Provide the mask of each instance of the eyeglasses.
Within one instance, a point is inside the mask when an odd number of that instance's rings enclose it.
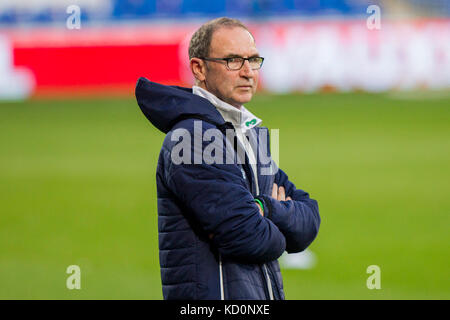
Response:
[[[244,64],[246,60],[248,61],[252,70],[257,70],[261,68],[263,63],[264,59],[263,57],[255,57],[245,58],[241,57],[219,58],[209,58],[203,57],[202,60],[217,62],[222,61],[226,61],[226,65],[228,70],[240,70]]]

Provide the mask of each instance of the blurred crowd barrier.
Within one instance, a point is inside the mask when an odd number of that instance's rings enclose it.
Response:
[[[362,14],[369,3],[376,4],[378,0],[369,1],[365,0],[216,0],[212,1],[196,0],[57,0],[1,0],[0,5],[0,23],[14,25],[18,23],[48,23],[60,21],[64,16],[65,8],[70,5],[77,5],[83,8],[83,21],[88,22],[97,22],[130,20],[176,18],[184,19],[189,17],[222,16],[256,17],[267,16],[289,16],[301,14],[311,16],[330,14],[349,15]]]
[[[294,91],[311,92],[324,89],[344,91],[353,90],[375,91],[420,89],[450,89],[450,19],[422,19],[424,20],[382,22],[380,30],[368,30],[365,20],[284,22],[249,23],[261,55],[266,58],[261,73],[261,89],[277,92],[289,92]],[[190,37],[200,24],[170,24],[172,25],[130,26],[68,30],[57,28],[41,28],[0,32],[0,94],[21,97],[32,95],[75,94],[110,91],[115,92],[131,92],[138,77],[143,76],[160,83],[189,86],[193,80],[189,68],[187,51]]]
[[[306,23],[298,23],[266,25],[255,28],[255,34],[258,40],[258,47],[267,59],[262,72],[263,86],[268,89],[277,92],[300,91],[316,91],[327,87],[343,91],[353,90],[382,91],[394,89],[407,90],[420,88],[441,89],[450,88],[450,24],[450,19],[446,20],[382,21],[379,30],[368,30],[365,21],[317,21]]]
[[[70,0],[53,1],[47,0],[26,1],[22,0],[2,0],[0,7],[0,99],[21,99],[33,96],[104,94],[132,94],[137,79],[142,76],[159,83],[188,86],[193,84],[187,53],[190,37],[197,28],[211,17],[188,19],[195,8],[204,14],[237,12],[246,13],[242,19],[250,28],[255,37],[258,49],[265,60],[261,73],[260,88],[273,92],[313,92],[323,90],[349,91],[360,90],[374,92],[390,90],[450,89],[450,18],[445,15],[439,17],[414,15],[414,8],[424,5],[431,14],[438,7],[442,13],[450,7],[447,3],[437,0],[424,1],[414,0],[393,2],[380,2],[378,18],[373,16],[376,12],[367,10],[368,1],[360,0],[336,1],[291,1],[254,0],[244,1],[224,0],[201,6],[198,1],[176,0],[163,2],[155,0],[78,0],[74,10]],[[184,18],[167,20],[149,19],[133,20],[140,16],[158,15],[166,11]],[[276,13],[269,19],[254,19],[251,14],[261,14],[269,10]],[[399,19],[385,14],[383,10],[412,13]],[[300,9],[309,14],[286,19],[286,15]],[[89,19],[96,21],[108,19],[109,23],[88,23]],[[378,22],[376,29],[368,22]],[[326,17],[327,12],[340,14]],[[154,9],[144,10],[145,5]]]

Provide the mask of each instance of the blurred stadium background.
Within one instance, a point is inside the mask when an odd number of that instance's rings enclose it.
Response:
[[[248,107],[270,128],[280,128],[280,166],[300,188],[307,190],[319,203],[323,223],[319,235],[300,264],[282,258],[286,299],[449,299],[450,126],[450,2],[446,0],[373,1],[359,0],[222,0],[209,2],[196,0],[1,0],[0,8],[0,299],[162,299],[158,259],[155,175],[156,163],[163,136],[142,115],[133,97],[136,80],[142,76],[159,83],[191,86],[192,80],[187,65],[187,46],[191,35],[204,21],[221,16],[238,17],[250,26],[265,64],[261,71],[260,91]],[[381,269],[381,290],[369,290],[366,286],[368,265],[378,265]],[[81,290],[67,290],[68,265],[79,265],[81,269]],[[367,22],[373,15],[369,5],[377,5],[381,10],[381,29],[368,28]],[[80,21],[76,16],[73,5],[80,9]]]

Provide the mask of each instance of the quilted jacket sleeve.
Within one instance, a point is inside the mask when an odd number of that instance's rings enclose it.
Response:
[[[279,168],[274,181],[278,186],[284,186],[286,193],[286,197],[291,197],[293,201],[279,201],[267,195],[261,195],[257,197],[264,202],[265,211],[267,218],[274,222],[286,238],[286,251],[289,253],[301,252],[307,248],[317,236],[321,220],[319,214],[318,204],[316,200],[310,198],[308,193],[295,187],[293,183],[289,181],[288,176]]]

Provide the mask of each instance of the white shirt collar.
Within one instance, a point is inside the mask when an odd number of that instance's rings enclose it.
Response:
[[[253,115],[253,114],[242,105],[241,105],[239,109],[223,101],[217,97],[213,94],[202,88],[194,85],[192,88],[193,89],[193,93],[206,99],[210,101],[216,108],[221,114],[225,121],[229,121],[237,128],[239,127],[244,132],[247,130],[259,125],[262,121],[262,120]]]

